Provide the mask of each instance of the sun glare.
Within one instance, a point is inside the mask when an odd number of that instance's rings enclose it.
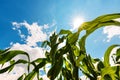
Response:
[[[73,29],[77,29],[84,21],[84,19],[79,17],[75,18],[73,20]]]

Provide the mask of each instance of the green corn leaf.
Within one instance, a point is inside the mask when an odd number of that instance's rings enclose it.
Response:
[[[85,55],[84,54],[80,54],[76,61],[76,65],[79,66],[80,66],[80,62],[85,58]]]
[[[79,32],[75,32],[75,33],[68,35],[68,43],[71,44],[71,45],[76,43],[78,39],[79,35]]]
[[[90,22],[84,22],[78,29],[78,31],[83,30],[87,30],[93,27],[93,26],[97,26],[95,25],[99,23],[96,23],[92,24],[92,21],[88,21]]]
[[[98,23],[100,22],[96,23],[92,22],[94,23],[90,22],[87,24],[86,22],[86,25],[87,29],[85,29],[87,33],[86,35],[88,35],[95,31],[97,29],[103,27],[110,26],[111,25],[120,26],[120,22],[113,20],[109,20],[109,21]],[[83,26],[84,28],[84,25]],[[82,26],[81,25],[81,27],[82,27]]]
[[[45,66],[46,62],[47,64],[47,59],[45,58],[39,58],[35,60],[30,63],[31,64],[35,67],[36,71],[40,68],[44,66]]]
[[[116,76],[115,71],[116,73],[116,67],[106,67],[102,69],[101,72],[101,76],[103,80],[105,77],[105,75],[109,75],[112,80],[116,80]]]
[[[94,20],[92,20],[96,22],[97,21],[103,22],[108,21],[113,19],[120,18],[120,13],[115,13],[113,14],[109,14],[100,16]]]
[[[33,71],[27,75],[24,80],[33,80],[35,76],[37,73],[36,71]]]
[[[105,67],[106,65],[106,67],[110,66],[110,62],[108,61],[110,61],[109,56],[110,58],[110,54],[112,50],[112,49],[118,46],[120,46],[120,45],[113,45],[109,47],[106,51],[104,55],[104,63],[103,61]]]
[[[120,66],[117,66],[116,72],[117,78],[119,80],[120,80]]]
[[[94,69],[95,68],[93,64],[92,59],[90,55],[89,56],[88,54],[87,59],[91,68]]]
[[[116,56],[116,60],[117,62],[120,58],[120,47],[119,49],[117,49]]]
[[[20,76],[17,80],[24,80],[25,75],[26,76],[25,72],[24,74]]]
[[[24,78],[23,74],[22,76],[21,76],[16,80],[23,80]]]
[[[35,60],[30,63],[40,63],[47,60],[46,58],[39,58]]]
[[[0,70],[0,74],[10,70],[14,65],[22,63],[24,64],[29,63],[25,60],[18,59],[20,60],[17,61],[11,65],[7,67]]]
[[[68,57],[68,59],[73,66],[76,66],[75,57],[73,52],[71,48],[68,49],[70,49],[67,59]]]
[[[106,27],[113,25],[116,27],[116,26],[120,26],[120,22],[112,20],[110,20],[108,21],[96,24],[95,26],[91,26],[93,27],[86,30],[88,31],[86,31],[88,36],[89,33],[89,35],[93,32],[99,28],[104,27],[108,26]]]
[[[84,53],[82,54],[86,53],[86,48],[85,47],[86,43],[86,39],[88,35],[89,34],[85,35],[79,40],[80,52]]]
[[[82,70],[82,71],[86,72],[90,74],[89,69],[88,71],[88,66],[86,64],[85,58],[82,63],[82,65],[80,65],[80,66]]]
[[[87,55],[89,56],[85,56],[87,57],[83,59],[83,61],[85,64],[87,68],[87,69],[89,72],[90,73],[95,77],[93,78],[96,78],[98,74],[95,70],[95,68],[92,62],[90,55]]]
[[[65,69],[67,68],[62,68],[62,73],[65,79],[68,80],[73,80],[73,78],[70,70]]]
[[[98,58],[94,58],[93,60],[92,58],[93,63],[94,63],[102,61]]]
[[[57,76],[61,70],[63,65],[63,59],[64,58],[60,57],[59,58],[55,64],[51,67],[47,74],[48,78],[51,78],[49,79],[54,80]]]
[[[51,37],[50,35],[50,45],[52,49],[53,47],[53,46],[57,44],[58,35],[54,32],[52,35]]]
[[[93,76],[91,76],[91,74],[85,71],[82,71],[83,75],[84,73],[86,77],[87,75],[87,79],[88,78],[91,80],[95,80]]]
[[[43,80],[43,78],[38,79],[41,80]]]
[[[82,24],[79,28],[80,30],[81,28],[85,30],[89,30],[93,28],[99,24],[104,23],[117,18],[120,18],[120,13],[116,13],[114,14],[109,14],[101,16],[97,18],[92,21],[86,22]]]
[[[74,54],[76,57],[80,55],[80,51],[78,47],[74,45],[73,47],[72,45],[72,50],[74,53]]]
[[[99,61],[97,65],[97,70],[100,71],[104,68],[104,65],[102,61]]]
[[[53,45],[50,51],[50,57],[54,56],[57,50],[58,46],[58,44],[54,44],[56,45]]]
[[[0,50],[0,55],[4,54],[6,52],[11,48],[9,48],[5,50]],[[1,66],[2,65],[1,67],[3,67],[4,63],[1,64],[0,62]],[[1,59],[1,56],[0,57]]]
[[[27,53],[23,51],[18,50],[15,50],[6,52],[5,53],[0,55],[0,64],[3,64],[9,61],[16,56],[20,54],[25,55],[27,56],[29,61],[30,61],[30,59],[28,53]]]
[[[65,42],[64,41],[66,38],[66,36],[61,36],[63,37],[59,38],[59,43]]]
[[[64,30],[62,29],[59,34],[61,35],[66,34],[71,34],[73,33],[69,30]]]
[[[35,66],[34,71],[40,71],[38,70],[46,65],[46,60],[44,60],[38,64],[39,65]]]
[[[69,70],[71,70],[71,66],[69,62],[66,60],[64,60],[66,68]]]
[[[3,55],[5,51],[6,53],[9,49],[10,51],[10,48],[4,50],[0,50],[0,56],[2,53]]]
[[[116,26],[120,26],[120,22],[114,20],[110,20],[108,21],[99,23],[98,25],[93,27],[94,28],[96,29],[101,27],[113,25]]]

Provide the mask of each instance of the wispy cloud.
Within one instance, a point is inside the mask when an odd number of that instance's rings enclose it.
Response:
[[[107,34],[107,42],[109,42],[113,37],[118,36],[120,39],[120,26],[108,26],[104,28],[103,29],[103,33],[106,34]],[[115,20],[120,22],[120,18],[116,19]]]
[[[25,38],[25,37],[24,33],[23,35],[21,29],[19,28],[24,27],[27,29],[28,33],[28,34],[25,40],[27,44],[27,45],[32,46],[37,46],[36,42],[37,44],[37,42],[41,42],[47,39],[47,34],[41,30],[44,28],[45,28],[45,29],[49,27],[48,24],[42,25],[44,26],[39,26],[38,23],[34,22],[35,23],[30,24],[25,21],[21,23],[14,22],[12,23],[14,27],[13,29],[16,30],[18,30],[19,34],[20,34],[21,38]]]

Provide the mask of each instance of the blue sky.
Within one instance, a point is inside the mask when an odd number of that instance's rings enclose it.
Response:
[[[47,38],[46,36],[52,32],[53,30],[60,31],[60,29],[71,29],[72,27],[71,25],[74,18],[78,16],[83,17],[85,21],[93,20],[95,18],[101,15],[105,14],[116,13],[120,13],[120,5],[119,7],[120,0],[0,0],[0,37],[1,35],[0,42],[0,49],[4,49],[11,46],[12,47],[21,46],[26,46],[26,43],[29,48],[30,48],[30,42],[26,40],[29,40],[32,41],[31,38],[27,38],[31,36],[27,36],[29,35],[33,35],[32,39],[33,37],[34,39],[34,32],[32,32],[32,30],[30,27],[26,27],[25,28],[26,24],[33,27],[34,25],[31,24],[36,23],[36,27],[37,26],[35,29],[41,31],[41,32],[37,34],[44,34],[40,36],[46,38]],[[86,45],[88,53],[90,53],[93,57],[97,57],[102,58],[103,56],[104,51],[108,48],[107,47],[113,44],[117,44],[120,43],[120,32],[116,33],[109,38],[112,40],[108,40],[108,36],[112,35],[108,32],[113,29],[112,28],[108,30],[109,29],[104,29],[102,28],[94,32],[94,34],[90,35],[90,36],[87,41],[87,45]],[[33,41],[34,43],[41,42],[44,40],[45,39],[38,41],[37,40]],[[116,32],[120,30],[118,27],[117,31],[112,30],[115,32]],[[20,35],[24,35],[24,39],[23,37],[20,37]],[[39,27],[41,27],[41,29],[39,28],[40,29],[36,28]],[[38,45],[34,46],[38,48]],[[16,28],[15,30],[12,28]],[[19,25],[19,26],[18,28],[17,25]],[[20,29],[19,27],[23,27],[21,28]],[[47,28],[45,27],[46,25],[47,27]],[[106,33],[104,32],[105,30],[106,32]],[[37,38],[35,39],[40,39],[38,38]],[[30,33],[28,32],[31,31]],[[12,45],[9,44],[11,43]]]

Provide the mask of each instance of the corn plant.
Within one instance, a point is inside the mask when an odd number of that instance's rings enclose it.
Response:
[[[30,61],[30,57],[29,57],[28,53],[24,52],[25,51],[15,50],[11,51],[8,49],[4,50],[0,50],[0,64],[3,65],[7,62],[8,62],[12,63],[7,67],[0,70],[0,72],[1,74],[8,71],[9,72],[13,69],[16,64],[21,64],[19,63],[27,64],[28,73],[25,73],[18,78],[18,80],[33,80],[36,75],[37,77],[38,80],[43,80],[43,79],[39,77],[39,69],[44,68],[46,64],[51,64],[51,66],[47,74],[47,77],[51,80],[80,80],[79,72],[81,71],[83,74],[84,75],[91,80],[120,80],[120,48],[117,49],[116,53],[114,53],[114,56],[116,56],[114,59],[115,65],[113,66],[111,66],[110,61],[110,54],[114,47],[120,47],[120,44],[116,44],[112,45],[105,51],[104,56],[104,60],[102,60],[98,58],[93,58],[87,53],[86,48],[86,41],[87,37],[91,34],[96,30],[102,27],[110,26],[111,25],[120,26],[120,22],[119,22],[114,19],[120,18],[120,13],[115,13],[113,14],[109,14],[100,16],[93,20],[88,22],[85,22],[80,26],[76,32],[73,32],[69,30],[62,30],[58,33],[54,32],[50,37],[49,40],[43,42],[42,47],[49,49],[50,50],[46,50],[45,54],[46,58],[39,58],[33,61]],[[28,60],[19,59],[18,61],[13,60],[13,58],[20,54],[27,56]],[[83,30],[87,32],[81,37],[80,38],[81,35],[80,34]],[[28,71],[30,70],[30,65],[33,65],[34,67],[32,71]],[[64,46],[60,46],[63,42],[64,44]],[[93,64],[97,64],[96,66]]]

